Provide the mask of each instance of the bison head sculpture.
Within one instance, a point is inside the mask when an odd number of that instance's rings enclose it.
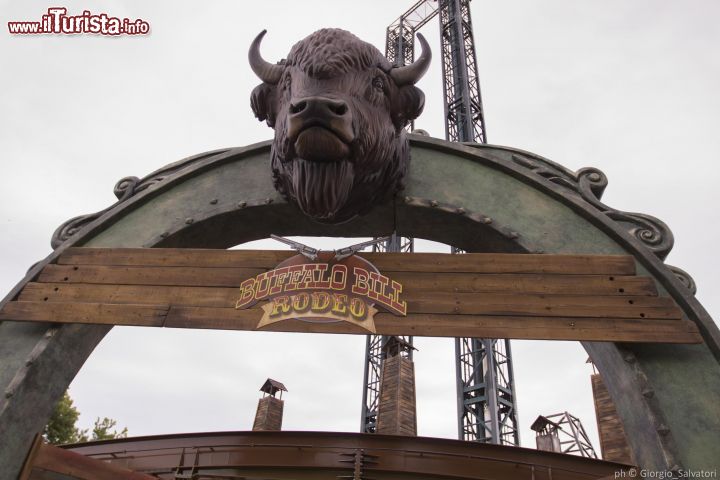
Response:
[[[422,49],[422,55],[411,65],[395,67],[374,47],[346,31],[337,29],[323,29],[312,34],[294,45],[286,59],[276,64],[265,61],[260,54],[260,44],[266,32],[260,32],[249,49],[249,62],[254,72],[263,82],[251,93],[251,106],[257,118],[276,130],[271,156],[274,187],[289,201],[294,203],[308,216],[322,223],[340,223],[365,213],[376,204],[389,198],[402,188],[409,161],[409,150],[404,127],[421,113],[424,105],[424,94],[413,85],[421,78],[429,65],[431,54],[426,40],[418,33]]]

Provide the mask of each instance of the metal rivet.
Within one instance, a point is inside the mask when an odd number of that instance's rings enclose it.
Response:
[[[159,235],[163,238],[167,238],[169,236],[169,232],[164,232]]]
[[[492,223],[492,219],[490,217],[486,217],[483,219],[483,223],[486,224],[490,224]]]
[[[209,203],[214,205],[218,203],[218,199],[213,199],[210,201],[211,202]]]
[[[11,391],[6,391],[5,394],[5,398],[9,398],[13,396],[13,392]]]
[[[461,207],[456,210],[458,214],[462,214],[461,215],[466,213],[465,209]]]
[[[664,436],[670,433],[670,428],[663,424],[657,427],[657,429],[658,433]]]
[[[520,235],[516,232],[511,232],[513,231],[509,232],[509,238],[513,239],[517,239],[519,236]]]
[[[266,198],[265,201],[266,204],[271,204],[273,201],[273,199],[271,198]]]
[[[409,203],[413,200],[412,199],[410,196],[406,196],[405,198],[405,202],[408,203]]]
[[[642,395],[647,398],[652,398],[654,395],[654,390],[650,389],[646,389],[642,391]]]
[[[185,223],[188,224],[192,224],[194,221],[194,219],[192,218],[186,218]]]
[[[575,325],[575,322],[570,322],[569,325],[571,327],[575,327],[576,323]]]
[[[629,363],[634,363],[636,359],[633,353],[626,353],[623,357],[624,360]]]
[[[30,359],[25,362],[25,366],[29,366],[33,364],[33,360],[31,359]]]
[[[242,202],[238,202],[237,207],[240,208],[245,208],[247,204],[245,201],[240,201]]]
[[[436,207],[438,206],[438,202],[436,200],[432,200],[430,203],[431,208],[432,207]]]

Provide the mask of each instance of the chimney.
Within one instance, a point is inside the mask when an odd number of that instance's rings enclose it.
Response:
[[[383,362],[380,383],[380,392],[378,408],[376,433],[381,434],[417,436],[416,403],[414,365],[410,358],[410,353],[414,348],[400,337],[392,336],[387,338],[383,346]]]
[[[609,461],[628,464],[634,464],[632,454],[627,441],[623,425],[620,419],[614,404],[604,383],[599,373],[594,373],[591,377],[592,386],[601,452],[603,459]]]
[[[538,416],[531,426],[532,431],[536,431],[536,445],[538,450],[554,452],[561,452],[561,447],[558,432],[559,425],[556,423],[543,416]]]
[[[282,425],[283,407],[282,392],[287,390],[283,384],[275,380],[268,378],[259,390],[263,392],[263,396],[259,401],[254,423],[253,426],[253,431],[277,431],[281,430]],[[280,398],[276,398],[277,392],[280,392]]]

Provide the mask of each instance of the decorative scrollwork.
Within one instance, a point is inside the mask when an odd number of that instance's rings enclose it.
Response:
[[[597,168],[587,167],[574,172],[560,165],[540,157],[521,155],[514,153],[511,157],[515,163],[531,170],[536,174],[555,184],[567,189],[576,194],[615,221],[623,225],[629,234],[640,242],[662,260],[666,258],[674,244],[674,237],[668,226],[657,218],[644,214],[619,211],[608,206],[601,202],[602,195],[608,184],[608,180],[605,174]]]
[[[55,249],[86,226],[98,218],[107,211],[107,209],[91,214],[83,215],[71,218],[59,226],[54,232],[51,238],[51,247]]]
[[[123,201],[133,195],[136,186],[140,181],[139,177],[132,176],[128,176],[123,178],[117,182],[113,190],[115,195],[119,201]]]
[[[680,281],[684,285],[688,288],[690,292],[694,295],[697,293],[697,287],[695,282],[691,276],[687,272],[680,268],[675,266],[667,265],[667,266]]]
[[[122,178],[115,184],[113,192],[119,200],[109,207],[98,212],[74,217],[61,224],[54,232],[51,238],[51,247],[55,249],[87,226],[118,205],[126,201],[135,195],[153,186],[162,182],[177,172],[212,157],[222,155],[230,150],[225,149],[202,154],[176,162],[152,173],[142,179],[132,176]]]

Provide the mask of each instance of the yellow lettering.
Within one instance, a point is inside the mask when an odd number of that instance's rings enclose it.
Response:
[[[333,290],[344,290],[346,285],[347,273],[347,266],[342,264],[335,264],[332,269],[330,281],[330,288]]]
[[[310,295],[306,293],[301,293],[293,296],[292,307],[294,311],[299,313],[303,313],[309,309],[310,305]]]
[[[357,320],[361,320],[365,318],[367,311],[367,304],[362,300],[353,296],[350,301],[349,309],[352,316]]]
[[[285,291],[292,291],[297,290],[299,278],[301,277],[303,270],[303,265],[296,265],[288,267],[289,277],[288,283],[285,288]]]
[[[313,269],[311,265],[305,264],[307,265],[303,265],[304,269],[303,270],[302,280],[300,282],[298,286],[298,290],[302,290],[310,288],[313,281]]]
[[[271,312],[269,317],[274,317],[287,314],[291,310],[290,300],[290,296],[280,296],[271,300],[273,303]]]
[[[399,296],[403,289],[402,285],[395,281],[391,281],[391,287],[392,289],[390,307],[398,313],[402,315],[406,315],[407,311],[407,302],[399,300]]]
[[[266,273],[261,274],[256,277],[255,296],[255,300],[261,300],[267,297],[269,289],[270,283],[269,276],[269,272],[264,272]]]
[[[334,301],[333,304],[332,313],[338,315],[345,316],[347,312],[347,295],[343,294],[334,294],[333,297]]]
[[[322,292],[313,292],[312,295],[312,303],[311,310],[314,312],[323,312],[327,310],[330,306],[331,302],[331,297],[328,293]]]
[[[280,293],[282,290],[285,278],[288,276],[288,267],[284,267],[284,268],[273,270],[273,281],[274,279],[273,285],[269,290],[269,295],[274,295]]]
[[[354,267],[354,271],[355,281],[351,289],[352,293],[358,295],[362,296],[366,296],[369,290],[369,286],[368,282],[369,274],[367,270],[363,268],[359,267]]]
[[[255,279],[251,278],[242,282],[240,287],[241,291],[241,295],[240,299],[236,302],[236,309],[242,308],[249,304],[254,299],[254,295]]]

